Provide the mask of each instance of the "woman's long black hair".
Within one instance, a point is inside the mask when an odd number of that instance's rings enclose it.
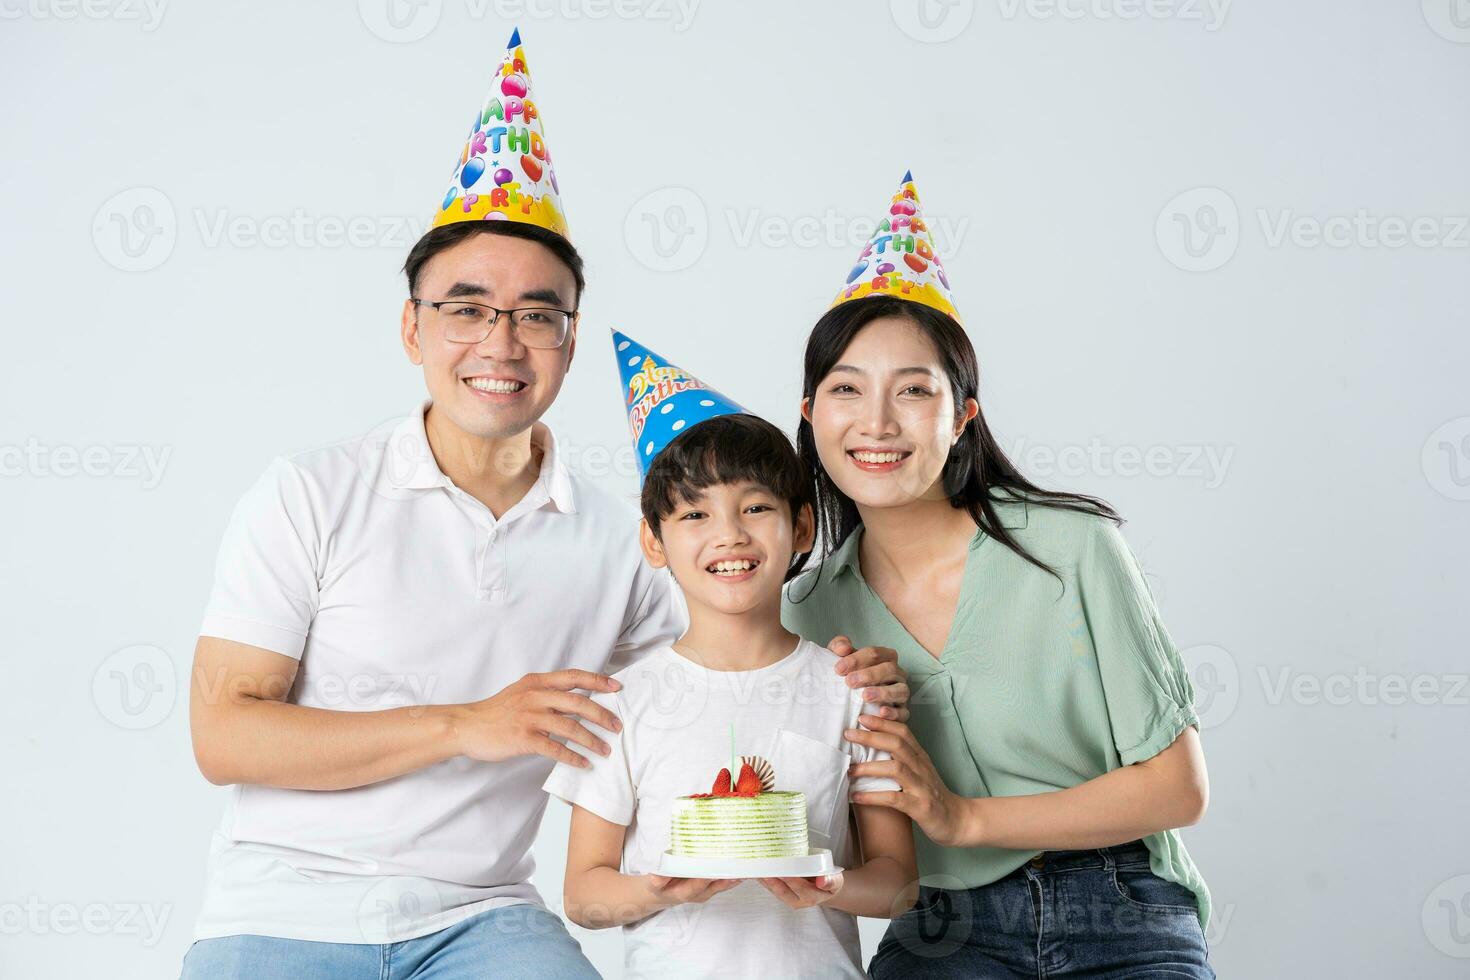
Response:
[[[1030,482],[1008,459],[987,425],[982,411],[969,421],[951,450],[942,472],[943,486],[953,508],[965,508],[981,530],[1034,566],[1054,575],[1055,571],[1023,549],[998,520],[991,493],[1001,489],[1031,502],[1087,513],[1121,523],[1121,519],[1107,502],[1089,495],[1046,490]],[[966,399],[978,398],[978,365],[974,348],[962,327],[949,316],[926,305],[889,296],[877,296],[840,304],[830,310],[815,324],[807,343],[804,362],[803,396],[814,405],[817,388],[864,325],[883,317],[901,317],[916,324],[934,345],[950,382],[956,409],[962,412]],[[797,449],[801,462],[811,473],[815,490],[815,512],[823,559],[837,549],[861,523],[856,504],[838,488],[820,461],[811,424],[803,417],[798,424]]]

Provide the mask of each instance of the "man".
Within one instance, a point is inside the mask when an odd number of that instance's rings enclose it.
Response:
[[[434,226],[409,254],[401,336],[408,358],[423,369],[429,398],[414,415],[362,438],[276,461],[241,501],[226,532],[195,658],[190,720],[198,764],[209,781],[235,787],[212,844],[203,906],[183,972],[185,977],[596,977],[559,918],[545,909],[530,882],[530,851],[546,802],[541,786],[555,759],[585,765],[565,741],[602,753],[621,722],[582,693],[615,690],[607,673],[676,638],[685,625],[676,594],[640,557],[634,509],[569,472],[541,416],[556,398],[575,353],[583,264],[569,240],[518,36],[512,40]],[[875,684],[899,717],[908,694],[891,652],[834,643],[854,684]]]

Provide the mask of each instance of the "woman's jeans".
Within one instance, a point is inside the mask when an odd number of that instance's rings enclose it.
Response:
[[[1188,888],[1162,879],[1149,870],[1149,853],[1141,841],[1099,850],[1046,852],[994,883],[965,891],[924,887],[914,908],[893,921],[868,967],[873,980],[908,978],[1065,978],[1214,978],[1193,894]]]

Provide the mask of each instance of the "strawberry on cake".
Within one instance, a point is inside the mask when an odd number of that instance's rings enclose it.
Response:
[[[767,760],[752,756],[742,758],[740,773],[732,786],[731,770],[722,767],[710,792],[680,797],[674,800],[670,845],[671,854],[683,857],[733,858],[766,858],[803,857],[809,854],[808,828],[805,795],[800,792],[773,790],[775,776]]]

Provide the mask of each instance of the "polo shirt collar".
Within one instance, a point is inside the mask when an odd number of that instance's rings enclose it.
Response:
[[[990,491],[1000,525],[1007,530],[1025,529],[1028,523],[1027,502],[1023,497],[1003,488],[995,488]],[[860,524],[847,537],[829,559],[833,567],[832,577],[845,573],[850,573],[861,579],[859,546],[863,528]],[[970,547],[974,549],[984,538],[984,532],[978,529]]]
[[[389,477],[395,487],[403,489],[426,489],[453,486],[452,481],[443,473],[433,455],[425,428],[425,414],[433,402],[426,400],[393,428],[386,448],[393,463],[388,467]],[[532,440],[542,451],[542,461],[537,481],[526,495],[538,507],[542,501],[549,501],[560,513],[576,513],[572,481],[552,430],[544,422],[533,423]]]

